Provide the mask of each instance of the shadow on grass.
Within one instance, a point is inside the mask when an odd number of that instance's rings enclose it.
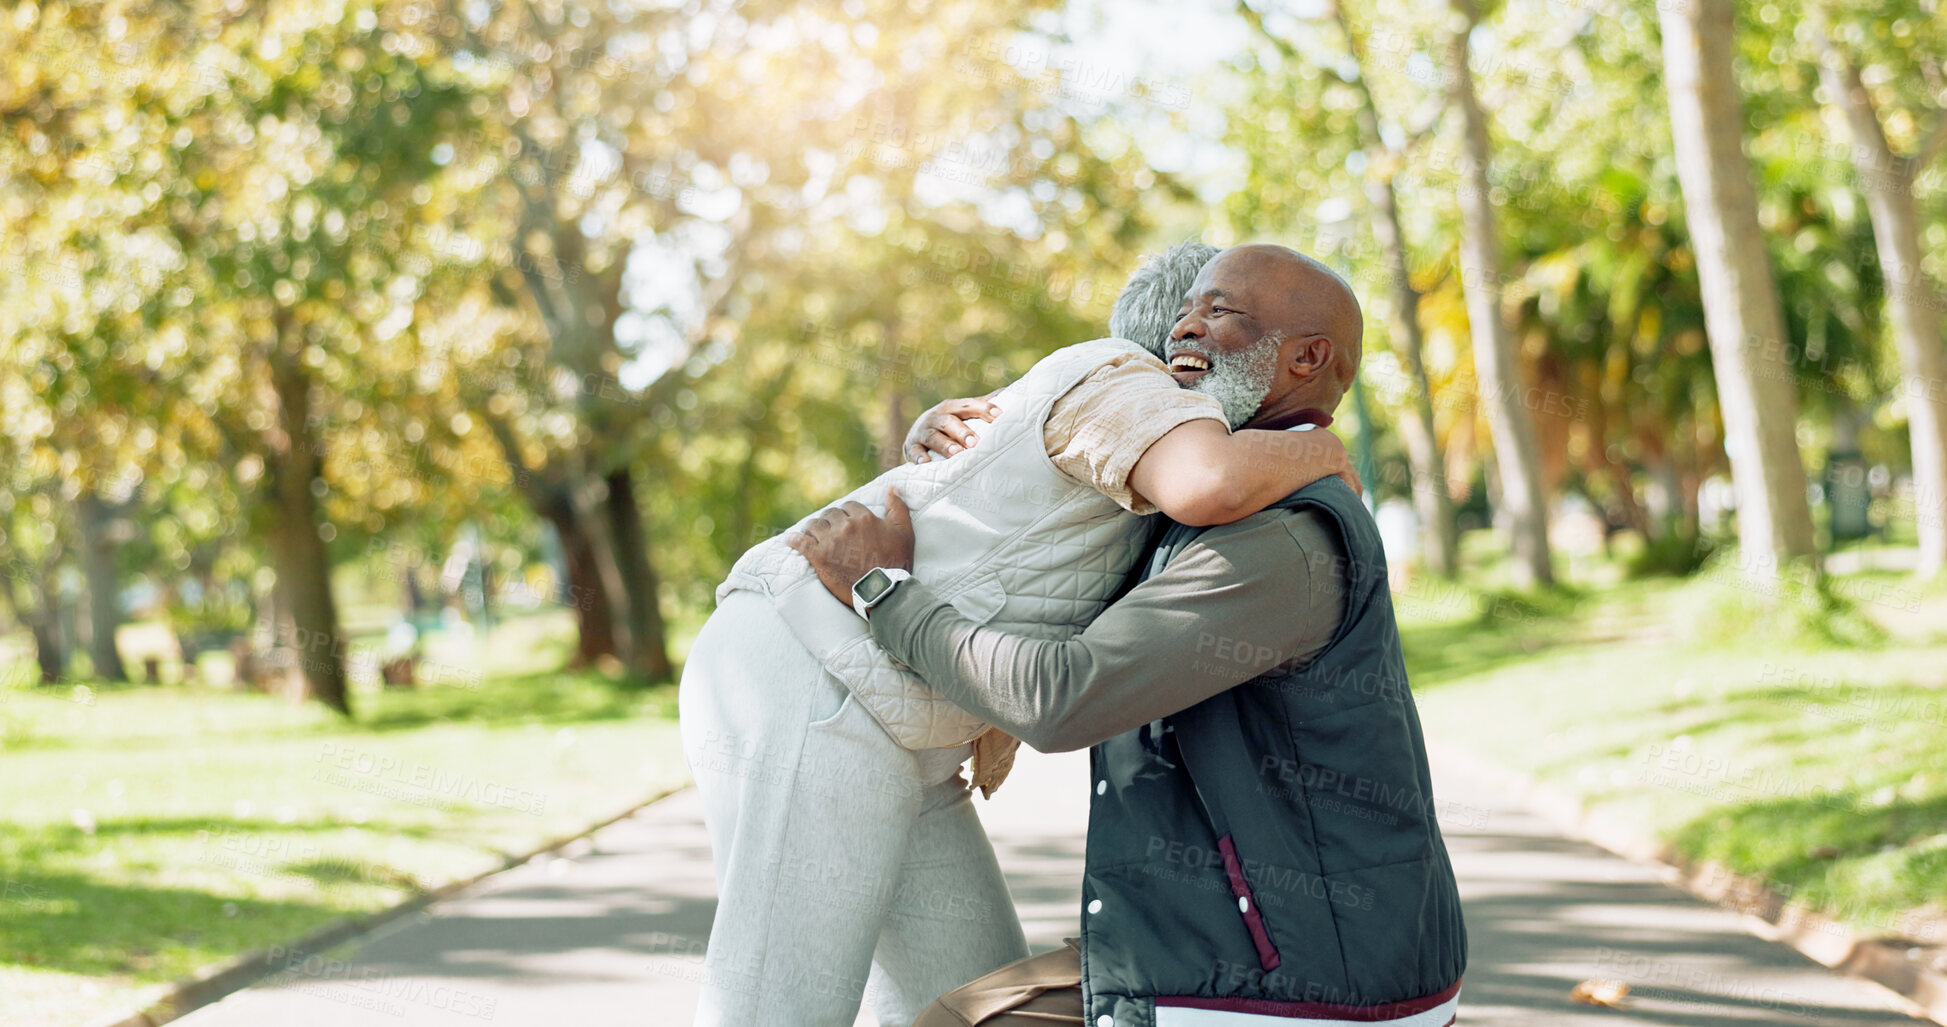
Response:
[[[1539,653],[1568,643],[1572,625],[1558,621],[1536,621],[1513,625],[1485,618],[1483,621],[1402,627],[1400,633],[1410,682],[1415,689],[1423,689],[1482,674],[1533,659]]]
[[[344,857],[327,857],[286,864],[279,871],[285,874],[304,877],[323,885],[334,884],[365,884],[402,889],[414,892],[425,890],[425,886],[414,876],[384,864],[367,862]]]
[[[301,935],[343,914],[322,900],[314,903],[225,897],[191,889],[158,886],[154,884],[116,885],[87,877],[9,867],[0,881],[0,963],[31,966],[90,976],[127,975],[141,981],[170,980],[194,968],[264,944]]]
[[[1938,724],[1947,721],[1947,688],[1901,683],[1861,686],[1843,681],[1829,684],[1787,685],[1741,689],[1728,695],[1706,701],[1695,697],[1665,701],[1648,712],[1659,717],[1676,717],[1708,708],[1710,718],[1684,722],[1683,731],[1705,735],[1714,731],[1761,729],[1771,744],[1817,743],[1832,734],[1851,731],[1880,722],[1926,721]]]
[[[596,671],[558,671],[490,679],[477,688],[444,687],[392,690],[366,698],[357,726],[370,731],[410,730],[441,723],[492,725],[618,720],[642,716],[647,708],[672,719],[676,711],[676,684],[667,682],[645,685],[632,681],[612,681]]]
[[[1699,737],[1735,732],[1760,736],[1766,750],[1795,753],[1797,768],[1754,762],[1698,777],[1723,802],[1668,834],[1669,841],[1689,858],[1716,860],[1743,874],[1761,875],[1782,892],[1851,921],[1889,916],[1938,899],[1939,882],[1946,879],[1947,789],[1937,782],[1917,797],[1908,789],[1922,782],[1937,746],[1926,725],[1938,725],[1947,713],[1947,689],[1903,682],[1862,686],[1836,680],[1828,683],[1743,689],[1709,702],[1706,716],[1683,723],[1680,730]],[[1864,762],[1843,761],[1844,740],[1861,729],[1875,730],[1873,758]],[[1700,701],[1672,699],[1653,708],[1652,715],[1674,718],[1701,710]],[[1810,762],[1835,767],[1825,774],[1808,769]]]
[[[1947,793],[1917,799],[1876,802],[1861,790],[1837,790],[1827,793],[1791,796],[1714,809],[1671,833],[1671,842],[1690,858],[1718,860],[1739,873],[1763,875],[1779,892],[1817,907],[1835,892],[1845,895],[1846,908],[1825,910],[1849,920],[1890,927],[1898,913],[1938,900],[1938,882],[1947,878],[1947,846],[1935,841],[1947,827]],[[1838,879],[1858,877],[1851,887]]]
[[[317,833],[382,830],[386,835],[430,839],[451,836],[453,829],[434,823],[393,822],[357,824],[334,820],[317,820],[283,823],[269,820],[226,817],[150,818],[135,817],[104,820],[94,826],[94,837],[132,836],[142,838],[171,834],[182,835],[209,834],[213,844],[237,836],[272,836],[296,833]],[[72,833],[63,848],[72,850],[83,836],[78,828],[59,825],[41,829]]]
[[[1399,628],[1409,679],[1415,688],[1429,687],[1495,670],[1535,657],[1538,652],[1581,640],[1579,632],[1589,606],[1589,594],[1568,585],[1536,590],[1478,589],[1462,584],[1433,581],[1416,595],[1395,597],[1396,607],[1405,610]],[[1461,613],[1473,612],[1472,617],[1420,621],[1443,610]]]

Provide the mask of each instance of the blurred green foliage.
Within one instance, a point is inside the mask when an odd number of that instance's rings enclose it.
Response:
[[[242,588],[259,645],[344,634],[324,602],[329,566],[380,553],[427,590],[463,530],[504,583],[551,556],[564,571],[543,581],[582,615],[578,665],[618,658],[625,672],[669,674],[667,621],[692,623],[736,554],[895,458],[902,426],[935,399],[996,388],[1052,347],[1100,333],[1110,299],[1139,254],[1191,225],[1215,241],[1275,236],[1342,266],[1369,298],[1370,442],[1388,469],[1406,462],[1395,428],[1413,392],[1395,347],[1368,186],[1384,178],[1397,193],[1445,488],[1477,527],[1480,483],[1494,480],[1457,267],[1459,157],[1438,58],[1444,13],[1347,3],[1339,19],[1212,6],[1206,17],[1252,16],[1247,46],[1180,97],[1136,75],[1105,85],[1055,64],[1054,5],[940,0],[668,6],[288,0],[176,3],[56,2],[15,5],[0,41],[0,410],[0,548],[6,605],[60,672],[78,619],[81,556],[106,547],[114,582],[143,581],[182,631],[235,627]],[[1475,33],[1475,65],[1494,131],[1491,176],[1508,254],[1507,315],[1516,327],[1551,494],[1586,496],[1604,527],[1650,539],[1645,564],[1679,571],[1706,530],[1699,491],[1728,467],[1670,148],[1654,22],[1624,5],[1508,0]],[[1835,433],[1897,470],[1906,450],[1872,235],[1836,116],[1818,94],[1815,37],[1767,4],[1740,23],[1751,140],[1805,408],[1800,440],[1815,463]],[[1895,141],[1908,146],[1940,107],[1939,21],[1924,0],[1835,9],[1824,25],[1862,64]],[[1209,189],[1153,166],[1137,128],[1216,135],[1242,161],[1243,179],[1206,214]],[[1947,255],[1940,174],[1915,178],[1932,267]],[[119,511],[109,538],[73,514],[94,498]],[[1378,113],[1376,141],[1358,123],[1364,90]],[[1401,474],[1379,474],[1377,499],[1405,493]]]

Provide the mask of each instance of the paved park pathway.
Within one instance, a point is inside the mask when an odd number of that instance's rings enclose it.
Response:
[[[605,829],[563,857],[538,859],[362,938],[329,961],[314,958],[176,1022],[184,1027],[676,1027],[689,1024],[713,903],[708,847],[694,793],[686,790]],[[1560,836],[1461,768],[1443,761],[1434,767],[1442,822],[1461,882],[1471,940],[1471,967],[1463,989],[1461,1023],[1502,1027],[1643,1027],[1647,1025],[1915,1025],[1883,989],[1824,969],[1788,948],[1751,935],[1743,917],[1694,900],[1661,882],[1656,871]],[[1076,924],[1087,791],[1087,755],[1042,756],[1024,750],[1013,776],[992,803],[980,803],[1035,951],[1055,946]],[[1627,1009],[1575,1005],[1567,996],[1579,980],[1618,979],[1633,989]]]

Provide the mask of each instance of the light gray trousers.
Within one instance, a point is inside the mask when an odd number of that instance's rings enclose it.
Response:
[[[687,661],[678,698],[685,755],[703,801],[718,890],[718,906],[707,950],[697,1027],[851,1027],[864,998],[883,1027],[907,1027],[923,1008],[944,993],[1027,954],[1026,941],[994,854],[958,770],[970,746],[915,752],[901,748],[796,639],[762,594],[739,590],[727,596],[702,629]]]

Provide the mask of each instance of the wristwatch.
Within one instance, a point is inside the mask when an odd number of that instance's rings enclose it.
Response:
[[[879,567],[868,572],[855,583],[852,589],[852,602],[854,608],[862,618],[866,617],[869,610],[881,602],[892,593],[897,584],[912,577],[911,573],[903,569]]]

